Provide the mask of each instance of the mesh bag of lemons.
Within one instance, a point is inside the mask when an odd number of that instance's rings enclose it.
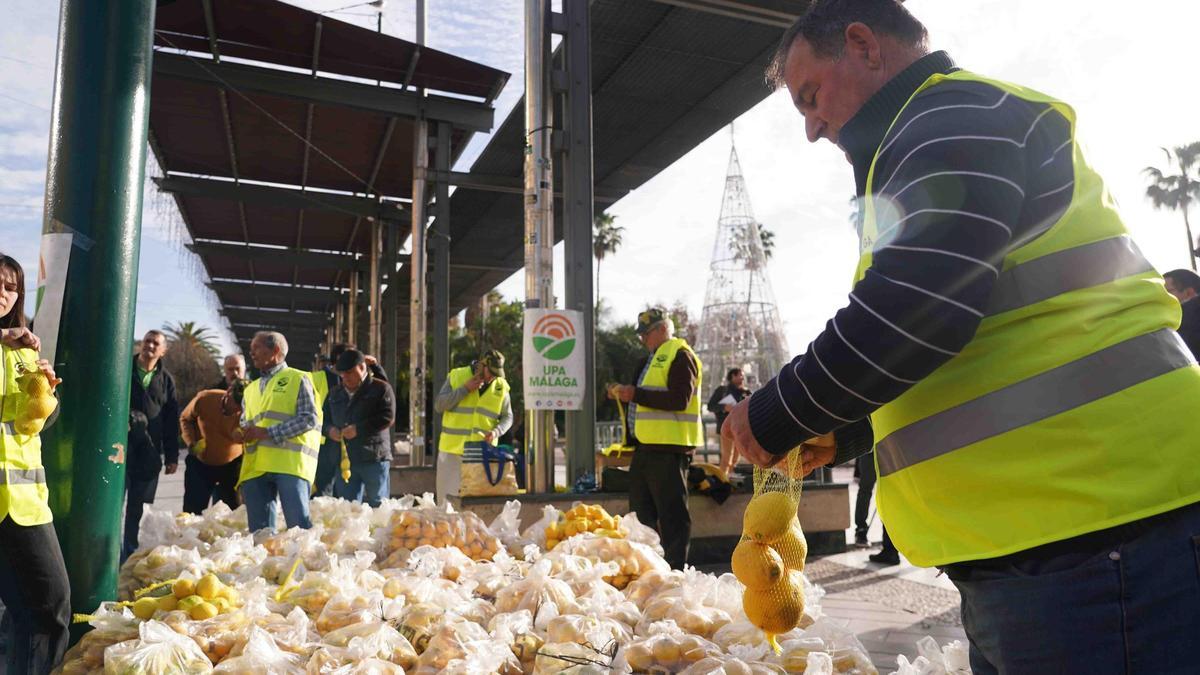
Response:
[[[744,512],[742,537],[733,553],[731,561],[732,572],[745,587],[743,608],[748,619],[765,633],[773,649],[778,653],[781,649],[775,637],[798,627],[804,612],[805,602],[800,574],[804,568],[808,547],[798,516],[802,484],[800,450],[791,451],[774,469],[755,468],[754,495]]]

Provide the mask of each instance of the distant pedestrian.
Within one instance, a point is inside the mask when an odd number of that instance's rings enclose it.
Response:
[[[189,451],[185,461],[183,508],[185,512],[199,514],[216,500],[223,501],[232,509],[238,508],[240,501],[236,489],[243,457],[240,429],[245,380],[235,380],[227,390],[211,389],[199,392],[180,415],[180,429],[183,440]]]
[[[246,363],[242,354],[230,354],[224,357],[222,371],[223,371],[222,378],[211,385],[208,389],[216,390],[227,391],[234,382],[246,379]]]
[[[121,559],[127,559],[138,547],[139,527],[145,504],[153,503],[156,495],[159,472],[164,468],[167,475],[177,472],[179,451],[179,409],[174,378],[166,369],[162,359],[167,350],[166,340],[162,331],[150,330],[144,335],[137,355],[134,359],[130,392],[130,410],[140,412],[146,416],[146,431],[152,444],[145,452],[135,452],[135,443],[127,442],[126,485],[127,498]]]
[[[325,436],[340,447],[344,444],[350,464],[350,477],[347,482],[339,472],[336,479],[335,493],[338,497],[378,507],[383,499],[389,497],[390,467],[392,452],[390,429],[394,422],[396,410],[394,392],[389,384],[371,374],[362,352],[355,349],[349,349],[340,354],[335,366],[343,384],[329,396],[328,415],[324,420]]]
[[[281,503],[287,527],[311,528],[309,501],[312,482],[315,476],[320,438],[320,422],[311,374],[288,366],[285,360],[288,350],[286,338],[278,332],[263,331],[256,334],[251,343],[251,360],[262,376],[247,386],[243,402],[242,429],[245,452],[238,483],[247,509],[248,528],[252,533],[266,528],[274,531],[276,524],[275,499]]]
[[[1166,290],[1178,299],[1182,307],[1182,317],[1178,331],[1194,357],[1200,359],[1200,302],[1193,302],[1200,294],[1200,275],[1193,271],[1185,269],[1176,269],[1164,274]]]
[[[752,393],[744,386],[745,378],[743,369],[735,367],[730,369],[727,373],[725,384],[718,386],[714,391],[707,404],[707,409],[716,416],[716,431],[720,440],[720,462],[719,466],[727,476],[733,472],[738,460],[738,454],[734,448],[732,439],[728,439],[720,434],[722,424],[734,406]]]

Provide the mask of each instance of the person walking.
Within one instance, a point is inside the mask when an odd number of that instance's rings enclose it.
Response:
[[[1193,302],[1200,293],[1200,275],[1190,269],[1177,269],[1164,273],[1166,290],[1180,302],[1182,314],[1178,331],[1194,357],[1200,358],[1200,302]]]
[[[244,393],[241,431],[245,448],[238,484],[247,509],[248,528],[253,533],[266,528],[274,531],[276,524],[276,498],[281,503],[287,526],[308,529],[312,526],[309,509],[311,486],[315,475],[320,441],[320,419],[310,373],[289,367],[285,360],[288,350],[286,338],[278,332],[260,330],[251,341],[251,360],[261,374],[260,378],[249,383]]]
[[[766,467],[818,435],[835,434],[830,447],[801,447],[805,471],[876,449],[878,510],[898,550],[914,565],[941,567],[959,590],[973,673],[1116,672],[1163,673],[1188,671],[1200,622],[1196,537],[1200,529],[1200,472],[1193,469],[1200,418],[1200,369],[1177,332],[1181,309],[1131,238],[1100,176],[1089,165],[1078,142],[1074,109],[1053,97],[958,68],[946,53],[929,51],[927,29],[896,0],[816,0],[784,35],[770,73],[803,115],[809,140],[835,142],[851,163],[861,204],[860,257],[848,302],[802,354],[729,414],[724,431],[748,460]]]
[[[222,501],[232,509],[238,508],[240,501],[236,488],[242,464],[243,448],[241,440],[240,425],[246,380],[234,380],[227,390],[212,389],[199,392],[182,412],[180,418],[181,437],[189,451],[185,461],[183,511],[199,515],[214,501]]]
[[[395,398],[390,384],[372,375],[362,353],[356,349],[349,349],[340,354],[335,366],[342,384],[330,395],[328,413],[324,420],[324,435],[340,448],[344,445],[350,464],[350,476],[348,482],[338,476],[335,493],[338,497],[378,507],[384,498],[389,497],[390,465],[392,450],[390,430],[395,418]]]
[[[451,370],[434,402],[435,411],[443,415],[436,471],[436,498],[439,504],[443,504],[447,495],[458,494],[461,484],[461,464],[466,441],[481,439],[492,445],[512,426],[513,418],[509,384],[505,378],[504,355],[496,350],[489,350],[469,365]]]
[[[611,385],[609,396],[631,406],[627,419],[629,442],[635,447],[629,472],[629,507],[641,522],[659,533],[666,560],[674,569],[683,569],[687,560],[691,529],[687,477],[694,449],[703,443],[703,424],[701,418],[699,393],[702,386],[702,364],[688,343],[674,334],[674,324],[662,308],[652,308],[638,314],[636,332],[649,353],[638,365],[636,385]]]
[[[127,559],[138,547],[139,527],[145,504],[154,503],[160,470],[169,475],[177,472],[179,457],[179,408],[174,377],[166,369],[162,359],[167,350],[166,337],[161,331],[152,329],[144,335],[137,355],[134,359],[130,392],[130,410],[140,412],[146,416],[146,429],[152,444],[145,452],[135,451],[144,447],[127,438],[128,455],[126,462],[126,503],[121,561]]]
[[[733,409],[734,405],[750,395],[751,391],[744,386],[745,378],[743,369],[735,367],[730,369],[727,373],[725,383],[715,389],[707,404],[707,409],[716,416],[716,428],[720,444],[720,462],[719,467],[727,476],[731,475],[738,461],[738,457],[733,448],[732,442],[725,439],[720,432],[722,426],[729,411]]]
[[[44,374],[53,392],[60,382],[49,362],[39,358],[40,339],[27,328],[25,318],[25,281],[23,269],[15,259],[0,253],[0,443],[0,601],[5,606],[5,672],[44,675],[58,665],[67,649],[71,616],[69,580],[50,509],[39,435],[23,433],[13,424],[29,396],[19,388],[18,376],[33,370]],[[60,411],[56,407],[42,428],[52,427]]]

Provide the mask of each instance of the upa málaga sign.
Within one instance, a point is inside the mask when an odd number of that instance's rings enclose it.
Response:
[[[586,385],[585,363],[581,337],[577,334],[583,325],[581,312],[570,310],[526,309],[524,314],[523,368],[525,405],[527,410],[581,410]]]

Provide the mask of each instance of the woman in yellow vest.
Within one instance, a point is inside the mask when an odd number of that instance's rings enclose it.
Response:
[[[8,673],[49,673],[66,651],[70,618],[69,581],[48,504],[48,494],[39,434],[20,433],[14,423],[28,396],[19,387],[17,377],[30,370],[41,370],[53,388],[59,383],[49,362],[37,359],[41,340],[25,327],[25,280],[22,268],[14,258],[0,254],[0,437],[0,598],[7,610],[6,663]],[[52,424],[57,415],[57,408],[45,424]]]
[[[959,589],[974,673],[1195,673],[1195,636],[1200,633],[1200,472],[1195,465],[1200,432],[1200,369],[1177,334],[1181,309],[1130,237],[1111,196],[1079,147],[1074,109],[1050,96],[959,69],[944,52],[929,52],[926,28],[895,0],[817,0],[784,36],[772,70],[805,120],[809,141],[834,141],[852,164],[859,197],[860,260],[848,302],[811,346],[730,415],[725,429],[749,460],[764,465],[814,437],[834,432],[837,450],[804,449],[806,467],[850,459],[875,443],[879,513],[898,550],[914,564],[941,567]]]

